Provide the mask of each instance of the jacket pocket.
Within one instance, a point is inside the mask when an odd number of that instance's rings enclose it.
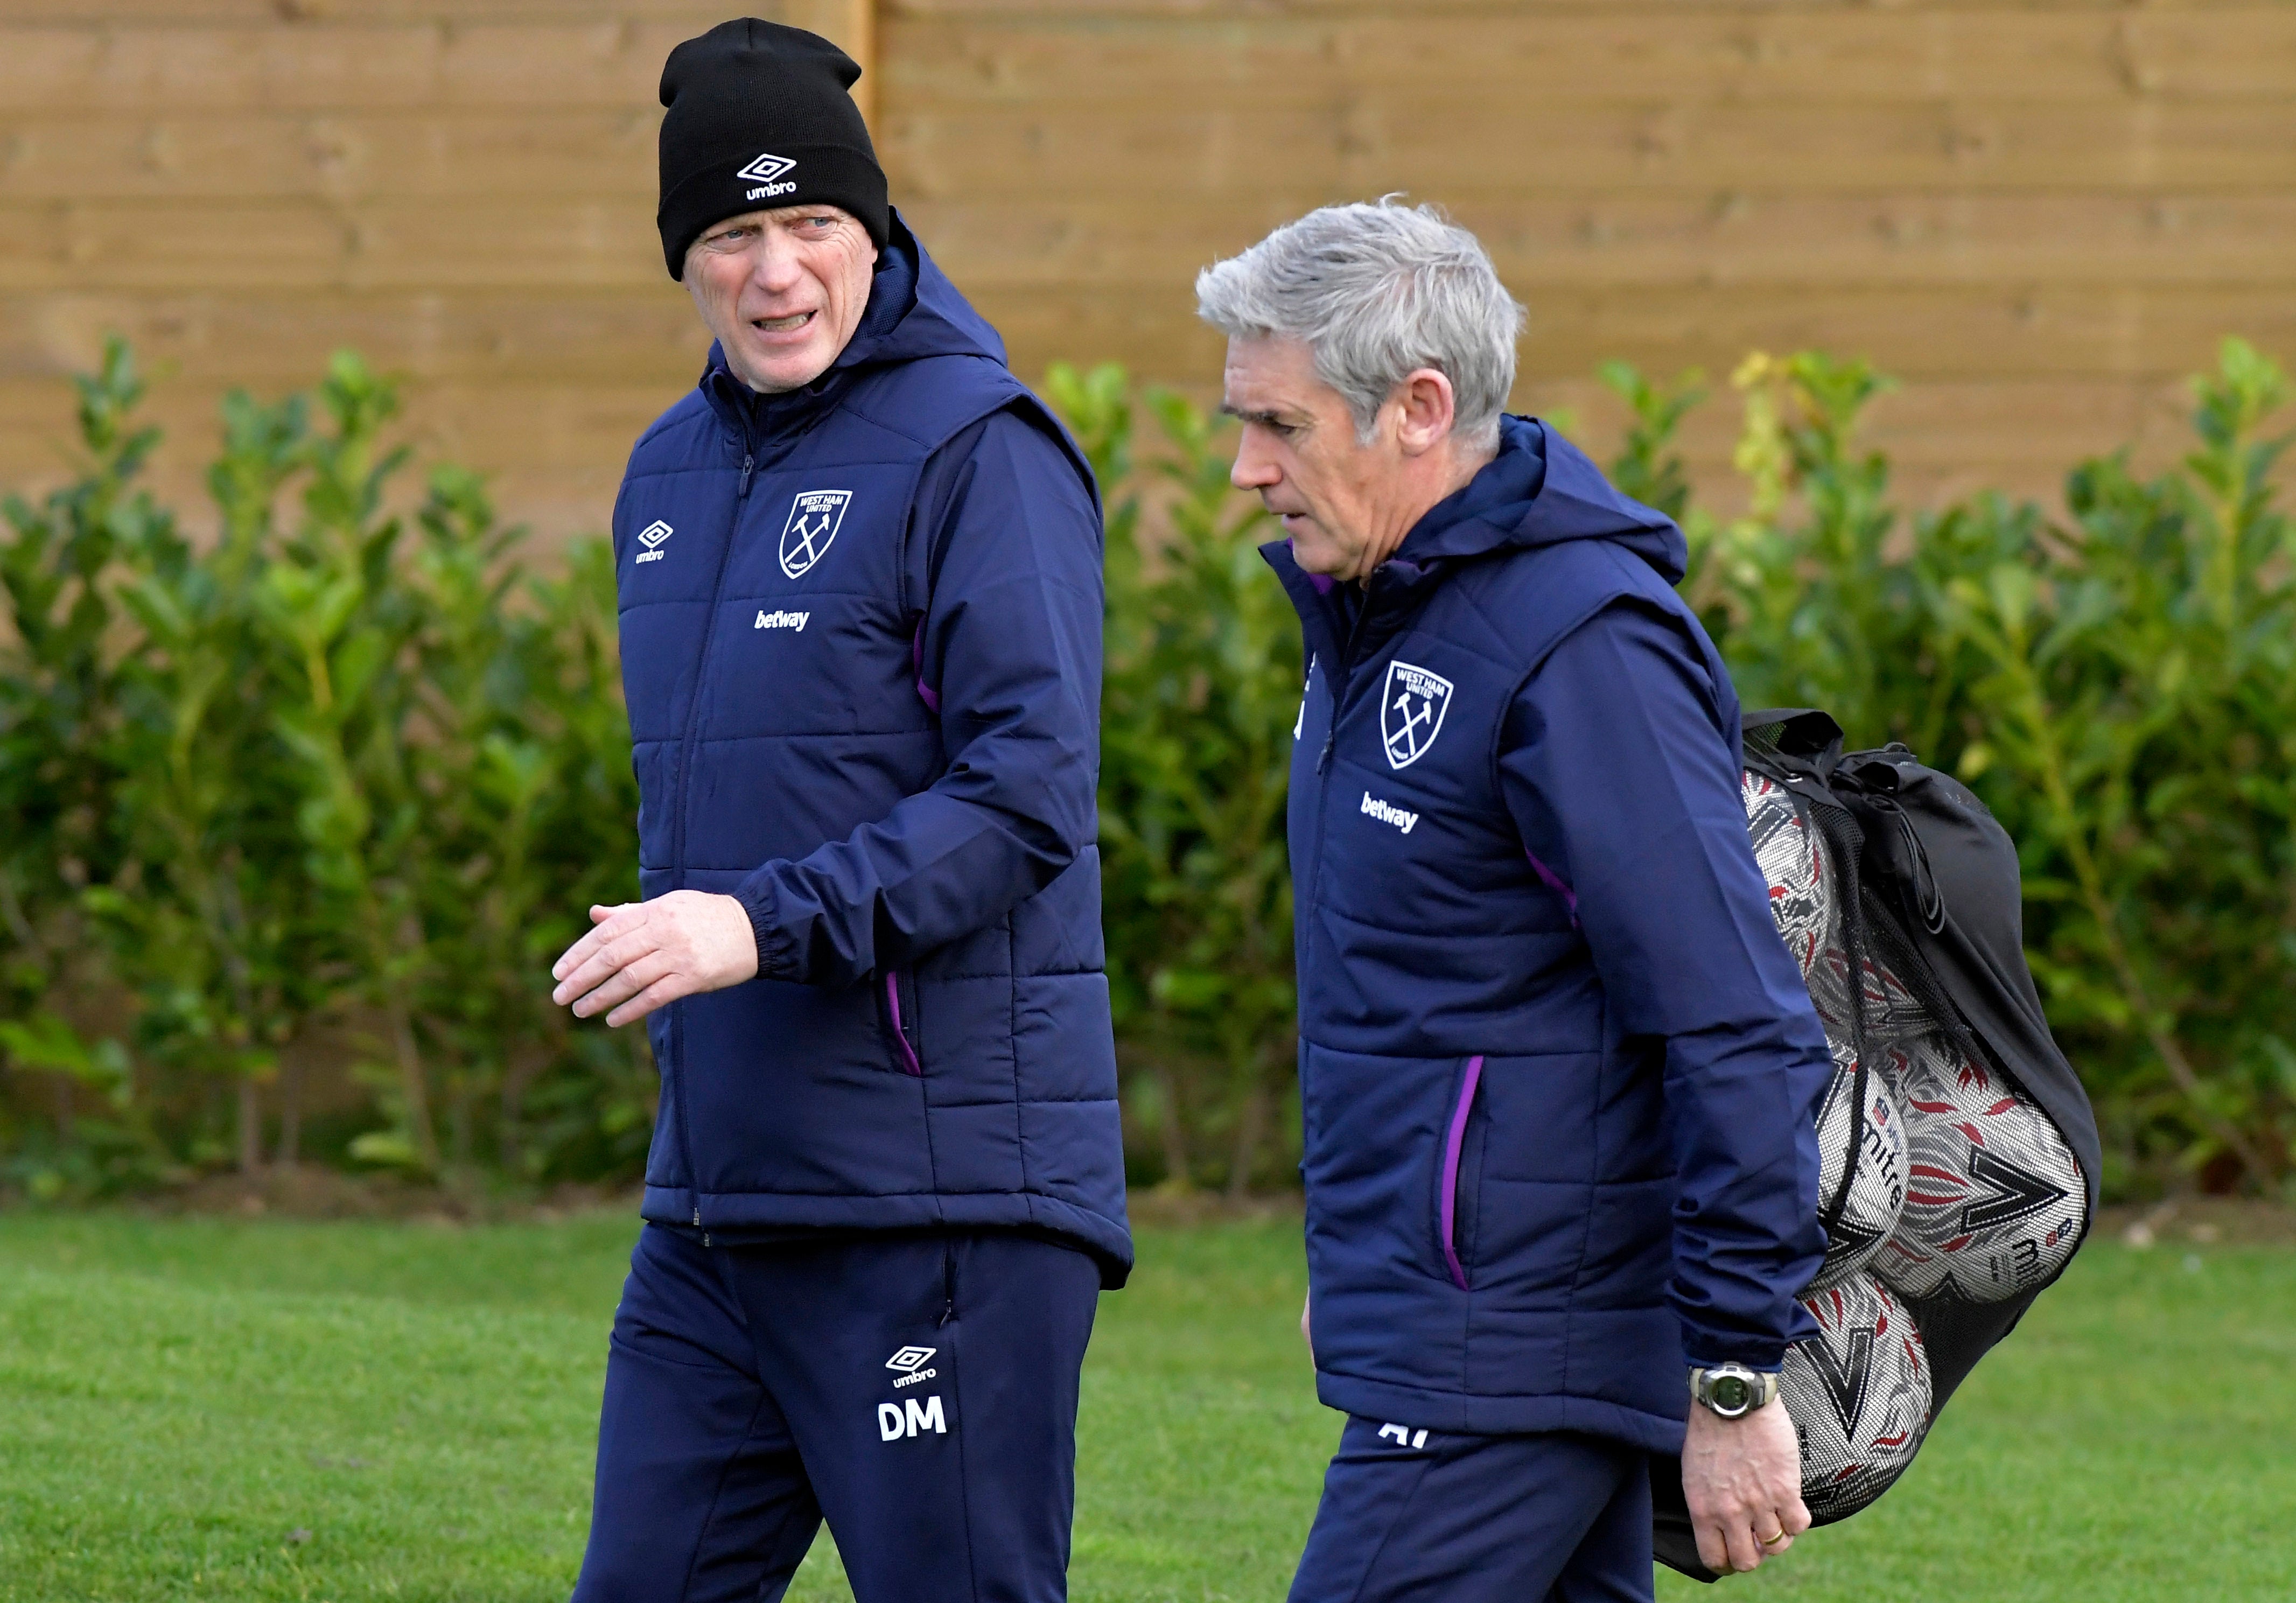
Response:
[[[1464,1292],[1471,1288],[1459,1248],[1463,1159],[1471,1114],[1480,1084],[1484,1058],[1479,1055],[1466,1059],[1456,1099],[1446,1128],[1439,1181],[1439,1237],[1442,1259],[1451,1281]]]
[[[881,1024],[895,1068],[913,1077],[922,1077],[924,1072],[918,1048],[919,1038],[916,1007],[916,989],[913,974],[897,970],[887,970],[880,977],[877,1003]]]

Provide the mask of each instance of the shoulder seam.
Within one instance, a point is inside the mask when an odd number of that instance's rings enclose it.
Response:
[[[1578,614],[1554,630],[1537,652],[1527,654],[1510,681],[1490,730],[1488,755],[1489,777],[1495,788],[1504,788],[1499,766],[1508,714],[1528,679],[1535,675],[1546,659],[1563,640],[1612,603],[1620,599],[1641,598],[1635,588],[1622,583],[1593,597]],[[1612,542],[1605,540],[1599,555],[1614,571],[1625,558]],[[1503,639],[1505,636],[1474,596],[1463,594],[1462,598]],[[1542,553],[1533,552],[1525,554],[1535,558]],[[1549,547],[1547,555],[1562,555]],[[1571,542],[1576,547],[1587,542]]]

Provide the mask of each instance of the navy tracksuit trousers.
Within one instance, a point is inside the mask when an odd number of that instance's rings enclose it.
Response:
[[[1649,1603],[1654,1594],[1650,1459],[1643,1451],[1595,1437],[1562,1433],[1494,1436],[1444,1434],[1353,1416],[1346,1424],[1290,1597],[1290,1603]]]
[[[592,1529],[574,1603],[775,1603],[827,1518],[858,1603],[1060,1603],[1069,1559],[1078,1377],[1096,1305],[1100,1271],[1086,1254],[1037,1238],[999,1233],[922,1235],[728,1248],[652,1225],[639,1238],[612,1333],[602,1416]]]

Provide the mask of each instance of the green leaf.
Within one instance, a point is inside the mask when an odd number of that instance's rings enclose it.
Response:
[[[379,1167],[413,1169],[422,1167],[411,1139],[403,1130],[370,1130],[354,1139],[348,1145],[348,1155],[357,1162]]]

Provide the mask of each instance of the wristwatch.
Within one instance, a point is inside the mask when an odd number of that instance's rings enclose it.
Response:
[[[1707,1368],[1693,1367],[1689,1371],[1689,1385],[1693,1400],[1723,1419],[1737,1419],[1769,1403],[1777,1396],[1778,1377],[1775,1373],[1763,1373],[1734,1362]]]

